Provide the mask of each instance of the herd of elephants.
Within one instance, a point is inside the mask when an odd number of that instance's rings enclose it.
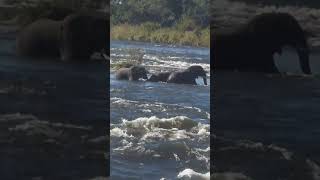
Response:
[[[299,58],[301,70],[306,74],[311,74],[309,59],[309,51],[306,34],[295,18],[289,14],[283,13],[270,12],[257,15],[251,19],[244,25],[231,31],[225,30],[221,32],[211,30],[211,43],[213,67],[216,70],[228,70],[249,71],[269,73],[279,73],[272,56],[276,53],[281,54],[283,46],[290,46],[297,50]],[[16,42],[16,51],[19,56],[40,57],[59,57],[63,61],[88,61],[93,53],[99,52],[103,59],[109,60],[107,53],[110,47],[109,42],[110,38],[109,19],[106,15],[100,15],[89,13],[71,13],[59,20],[47,18],[37,20],[26,26],[19,32]],[[159,81],[173,83],[196,84],[195,79],[200,76],[204,78],[204,84],[207,84],[206,73],[201,66],[192,66],[183,71],[171,72],[162,72],[154,74],[147,78],[148,71],[143,66],[133,66],[126,68],[121,68],[116,73],[116,79],[137,80],[141,78],[154,82]]]

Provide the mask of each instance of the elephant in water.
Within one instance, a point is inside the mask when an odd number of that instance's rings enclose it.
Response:
[[[153,82],[167,82],[168,79],[171,73],[172,72],[159,72],[161,73],[153,74],[149,77],[148,81]]]
[[[21,56],[38,57],[48,56],[53,57],[59,57],[60,53],[59,51],[60,41],[59,33],[61,24],[61,21],[57,21],[48,19],[41,19],[32,23],[21,30],[18,35],[16,41],[16,48],[17,54]]]
[[[170,73],[170,75],[167,80],[167,83],[171,83],[186,84],[192,84],[196,85],[197,84],[195,80],[199,77],[202,77],[204,81],[204,84],[207,85],[206,73],[204,69],[200,66],[196,65],[192,65],[194,66],[191,66],[185,70],[181,71],[178,71]]]
[[[69,61],[73,60],[78,61],[89,60],[91,55],[95,52],[99,52],[107,59],[106,52],[109,48],[109,31],[108,24],[109,21],[105,15],[96,15],[85,13],[76,13],[68,16],[63,20],[59,21],[48,19],[41,19],[34,22],[22,29],[18,35],[16,41],[16,50],[18,55],[33,57],[59,57],[64,61]]]
[[[309,62],[309,50],[305,34],[302,28],[294,17],[286,13],[263,13],[251,19],[248,23],[233,31],[225,32],[221,33],[211,30],[211,39],[213,59],[214,63],[213,64],[215,69],[220,70],[257,71],[255,72],[275,73],[279,73],[279,72],[274,62],[273,55],[277,53],[281,54],[283,46],[291,46],[296,49],[298,54],[302,71],[306,74],[311,74]]]
[[[62,24],[60,34],[61,32],[60,51],[61,59],[64,61],[75,60],[79,61],[84,60],[88,60],[94,52],[100,52],[105,57],[106,52],[109,48],[109,37],[110,31],[108,26],[109,22],[106,17],[102,16],[96,16],[81,14],[74,14],[65,18]]]
[[[147,76],[148,72],[144,67],[140,66],[132,66],[128,68],[120,68],[116,73],[116,79],[121,80],[125,80],[136,81],[140,79],[140,78],[145,79],[149,78]]]

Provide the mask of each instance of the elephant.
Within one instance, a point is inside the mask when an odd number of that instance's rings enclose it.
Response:
[[[140,78],[145,79],[149,78],[147,76],[148,72],[144,67],[135,65],[128,68],[121,68],[116,71],[116,79],[121,80],[125,80],[136,81],[140,79]]]
[[[107,17],[103,16],[80,14],[74,14],[65,18],[62,24],[60,34],[60,56],[63,61],[75,60],[79,61],[86,60],[90,59],[90,56],[95,52],[100,52],[103,57],[107,59],[106,55],[106,51],[110,48],[109,43],[109,38],[110,30],[108,26],[108,21]]]
[[[170,74],[167,80],[167,83],[187,84],[191,84],[195,85],[197,84],[195,80],[195,79],[199,77],[203,77],[204,81],[204,84],[207,85],[206,73],[204,69],[201,66],[197,65],[193,65],[186,69],[187,70],[173,72],[171,73]]]
[[[278,13],[273,12],[269,13],[263,13],[255,16],[245,24],[233,31],[216,32],[211,29],[211,44],[213,57],[214,61],[213,65],[216,70],[227,70],[250,71],[268,73],[280,73],[274,62],[273,56],[276,52],[281,55],[283,47],[288,46],[294,47],[298,54],[301,68],[304,74],[311,74],[309,59],[309,49],[304,31],[295,18],[287,13]]]
[[[21,56],[38,57],[48,56],[53,57],[59,57],[60,51],[59,53],[59,49],[60,39],[59,34],[61,23],[61,21],[57,21],[49,19],[40,19],[28,25],[21,30],[20,31],[16,39],[16,50],[17,54]]]
[[[167,82],[168,79],[171,73],[172,72],[159,72],[161,73],[153,74],[149,77],[148,81],[153,82]]]
[[[94,52],[100,52],[104,59],[108,59],[107,52],[109,48],[109,37],[108,18],[99,14],[100,15],[85,13],[74,13],[66,17],[61,21],[49,19],[40,19],[24,27],[19,33],[16,40],[16,51],[19,56],[40,57],[59,57],[63,61],[82,61],[89,60],[91,56]]]

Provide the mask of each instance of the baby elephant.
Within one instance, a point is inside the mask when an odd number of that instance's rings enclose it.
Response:
[[[153,82],[167,82],[169,75],[170,77],[171,72],[159,72],[161,73],[153,74],[152,74],[148,80],[148,81]]]
[[[121,80],[125,80],[136,81],[140,79],[140,78],[147,79],[147,74],[148,72],[144,67],[140,66],[132,66],[128,68],[120,68],[116,73],[116,79]]]
[[[204,81],[204,84],[207,85],[206,73],[202,67],[198,65],[193,65],[195,66],[190,66],[190,67],[183,71],[172,72],[168,78],[167,81],[167,83],[171,83],[186,84],[192,84],[196,85],[197,84],[195,80],[195,79],[199,77],[203,77]]]

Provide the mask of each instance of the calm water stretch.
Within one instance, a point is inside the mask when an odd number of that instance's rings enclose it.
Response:
[[[202,178],[209,178],[210,160],[210,148],[209,144],[210,136],[210,124],[209,120],[210,116],[210,86],[173,84],[146,82],[141,81],[137,82],[121,81],[115,79],[113,71],[110,80],[111,106],[111,179],[177,179],[187,174],[196,175]],[[112,63],[116,63],[131,57],[127,50],[134,49],[139,49],[144,53],[143,60],[143,65],[151,72],[169,71],[186,68],[193,64],[201,65],[210,75],[210,58],[209,49],[205,48],[199,48],[153,44],[148,43],[126,42],[113,41],[111,44],[111,53]]]

